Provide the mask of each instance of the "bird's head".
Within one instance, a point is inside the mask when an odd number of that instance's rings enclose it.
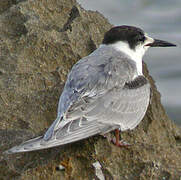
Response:
[[[133,58],[137,58],[137,60],[142,59],[143,56],[146,51],[149,47],[166,47],[177,46],[173,44],[168,42],[156,39],[154,39],[150,37],[141,29],[136,27],[123,25],[124,26],[117,26],[112,28],[107,32],[105,33],[104,38],[102,44],[109,45],[110,45],[123,52],[127,54]]]

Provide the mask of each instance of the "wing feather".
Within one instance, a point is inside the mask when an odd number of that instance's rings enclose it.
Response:
[[[102,98],[110,91],[117,86],[120,90],[123,88],[125,83],[132,79],[135,73],[135,63],[125,56],[114,50],[107,48],[104,53],[98,49],[94,54],[88,56],[82,59],[76,64],[73,67],[71,71],[68,76],[64,89],[59,101],[58,111],[58,115],[56,120],[46,133],[44,137],[45,141],[51,139],[54,135],[54,131],[61,129],[64,125],[68,123],[84,116],[90,121],[101,116],[106,110],[102,105]],[[114,54],[114,57],[109,55]],[[99,59],[95,58],[99,56]]]

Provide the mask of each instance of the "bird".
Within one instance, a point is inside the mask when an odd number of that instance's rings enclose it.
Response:
[[[105,33],[102,43],[97,49],[87,56],[82,58],[74,65],[69,73],[62,93],[59,99],[57,114],[57,117],[45,133],[44,135],[29,140],[6,151],[7,154],[32,151],[49,148],[66,144],[81,140],[98,134],[103,135],[112,131],[115,131],[115,138],[113,144],[119,147],[125,146],[120,138],[119,133],[128,130],[133,130],[141,121],[145,115],[149,104],[151,87],[149,82],[143,74],[142,65],[143,63],[142,58],[149,47],[171,47],[176,45],[166,41],[151,38],[141,28],[125,25],[113,27]]]

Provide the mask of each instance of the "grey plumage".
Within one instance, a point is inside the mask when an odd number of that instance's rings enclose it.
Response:
[[[63,91],[59,101],[57,118],[53,123],[45,134],[45,135],[28,141],[7,151],[7,153],[23,152],[37,150],[65,144],[89,137],[98,134],[103,134],[118,128],[122,131],[136,127],[142,119],[149,103],[150,91],[150,86],[144,76],[140,76],[144,82],[143,84],[133,79],[137,76],[136,65],[127,55],[113,48],[103,45],[87,57],[85,57],[76,63],[69,74]]]

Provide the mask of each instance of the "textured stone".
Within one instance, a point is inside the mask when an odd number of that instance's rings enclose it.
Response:
[[[121,149],[114,146],[105,139],[100,136],[93,137],[86,140],[68,145],[40,151],[10,155],[2,155],[3,151],[25,140],[41,134],[46,130],[56,117],[56,110],[58,102],[67,74],[72,66],[76,61],[92,52],[100,44],[104,34],[111,26],[105,18],[97,12],[87,11],[83,9],[73,0],[8,0],[0,2],[0,114],[0,179],[8,180],[11,179],[52,179],[67,179],[76,180],[97,179],[93,163],[99,161],[103,173],[106,179],[113,179],[117,180],[128,179],[179,179],[181,176],[181,131],[167,116],[160,102],[160,95],[155,87],[153,79],[149,75],[145,64],[144,66],[145,74],[148,78],[152,86],[152,99],[146,115],[144,119],[138,127],[132,131],[122,133],[122,138],[133,145],[128,149]],[[61,170],[58,168],[60,164],[64,166],[66,170]]]

